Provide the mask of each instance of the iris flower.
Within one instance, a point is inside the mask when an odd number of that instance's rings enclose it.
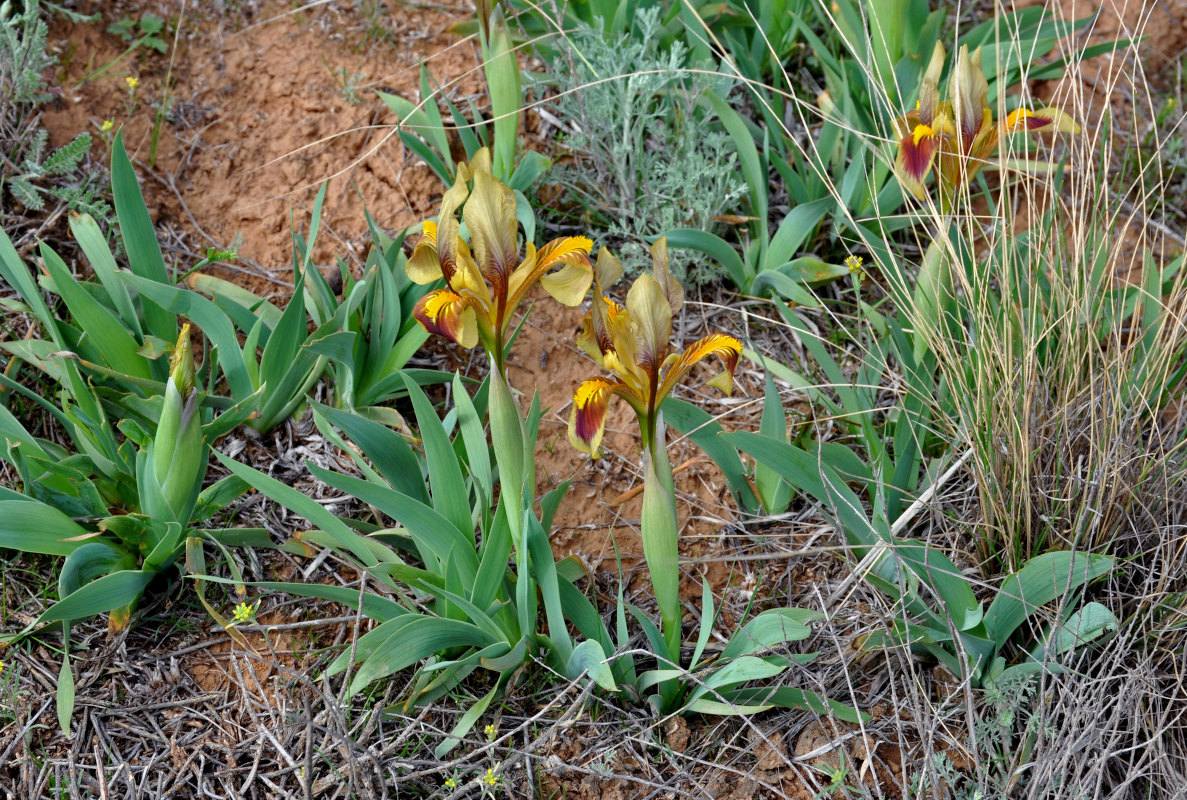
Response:
[[[938,181],[943,202],[950,204],[959,190],[975,177],[996,151],[1003,135],[1020,130],[1037,133],[1055,130],[1067,133],[1079,133],[1079,126],[1061,110],[1049,107],[1036,110],[1019,109],[1010,113],[1000,124],[996,124],[988,100],[988,84],[982,68],[982,56],[980,47],[970,56],[967,46],[962,46],[957,64],[948,84],[949,100],[940,100],[939,81],[947,55],[942,45],[938,41],[922,81],[918,107],[894,122],[899,141],[895,170],[901,184],[919,199],[927,197],[924,182],[933,165],[938,161]]]
[[[537,250],[529,241],[521,261],[517,236],[516,200],[513,191],[492,176],[489,150],[482,149],[469,165],[459,164],[454,185],[445,192],[436,222],[424,221],[422,235],[406,265],[407,275],[417,284],[428,284],[444,276],[447,287],[427,293],[416,305],[412,314],[431,333],[439,334],[469,349],[481,342],[501,372],[508,329],[515,312],[532,285],[538,281],[560,303],[574,307],[582,302],[592,282],[591,240],[582,236],[556,239]],[[469,235],[469,243],[461,235],[461,225],[455,215],[459,207]]]
[[[663,447],[655,441],[659,406],[679,381],[685,377],[696,363],[710,356],[717,356],[726,368],[708,383],[728,394],[741,350],[740,341],[723,333],[705,336],[682,352],[670,352],[671,320],[685,302],[680,284],[668,274],[666,241],[662,237],[652,246],[653,274],[641,274],[628,291],[625,308],[605,297],[602,291],[621,276],[621,266],[603,247],[595,268],[596,291],[591,310],[586,315],[578,344],[614,377],[595,377],[582,382],[575,391],[569,427],[570,441],[579,449],[596,457],[604,434],[606,413],[610,397],[619,396],[633,408],[642,428],[645,448]]]

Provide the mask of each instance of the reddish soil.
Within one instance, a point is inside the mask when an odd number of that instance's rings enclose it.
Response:
[[[97,135],[105,119],[123,128],[127,148],[136,162],[151,213],[159,226],[186,232],[199,252],[240,242],[240,257],[266,268],[251,275],[239,272],[236,279],[252,288],[272,293],[291,280],[291,222],[307,231],[312,202],[321,183],[329,181],[316,260],[329,265],[336,255],[356,264],[365,254],[364,206],[387,230],[399,230],[430,214],[441,190],[436,177],[415,158],[407,159],[392,126],[397,120],[373,92],[378,89],[418,100],[419,66],[423,60],[456,99],[476,93],[481,83],[474,44],[447,32],[467,11],[450,12],[446,6],[400,5],[399,13],[377,17],[383,36],[368,38],[368,21],[350,4],[323,4],[299,11],[279,0],[238,3],[239,11],[219,14],[211,5],[155,0],[149,3],[90,4],[103,15],[96,24],[57,23],[52,34],[64,53],[58,81],[66,88],[59,108],[46,113],[45,122],[57,144],[86,129]],[[125,44],[105,29],[124,14],[136,18],[146,10],[179,22],[176,46],[169,57],[143,48],[121,59],[96,80],[82,80],[123,53]],[[148,168],[156,109],[169,91],[173,108],[161,128],[153,169]],[[340,83],[350,78],[359,80],[350,99]],[[141,81],[132,93],[126,84],[129,77]]]

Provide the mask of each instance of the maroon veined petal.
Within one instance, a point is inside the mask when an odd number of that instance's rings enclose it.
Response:
[[[600,444],[604,433],[606,415],[610,396],[625,389],[625,384],[602,377],[587,380],[580,384],[574,394],[569,425],[569,436],[571,443],[578,449],[589,454],[594,458],[598,457]]]
[[[915,129],[900,140],[895,168],[896,173],[902,185],[915,196],[921,199],[927,194],[923,184],[930,170],[935,157],[938,145],[938,133],[926,125],[918,124]]]
[[[1079,126],[1073,119],[1061,110],[1054,108],[1044,108],[1033,111],[1024,108],[1020,108],[1010,113],[1007,117],[1004,127],[1009,131],[1015,131],[1021,129],[1031,133],[1035,133],[1056,130],[1067,133],[1079,133]]]
[[[450,291],[442,289],[428,293],[418,301],[413,310],[413,316],[428,332],[443,336],[467,348],[472,348],[477,344],[478,338],[476,315],[468,299]]]

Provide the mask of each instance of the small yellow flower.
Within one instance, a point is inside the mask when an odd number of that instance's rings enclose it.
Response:
[[[451,776],[444,781],[444,787],[449,790],[453,790],[457,788],[459,784],[456,778]]]
[[[5,664],[1,659],[0,661],[0,674],[2,674],[4,669]]]
[[[101,130],[104,132],[109,132],[113,130],[114,126],[114,122],[111,118],[103,121],[101,125]]]
[[[487,725],[484,729],[484,733],[487,738],[492,741],[496,738],[497,734],[497,729],[493,723]]]
[[[137,77],[129,75],[125,79],[126,82],[130,90],[135,90],[141,82]]]
[[[844,263],[851,274],[856,273],[860,271],[864,262],[863,257],[854,255],[851,255],[846,258]]]
[[[494,772],[493,768],[488,768],[483,776],[481,780],[486,786],[491,787],[497,786],[499,782],[499,778]]]
[[[258,606],[258,602],[255,606],[251,606],[244,602],[240,602],[233,610],[233,623],[238,624],[245,623],[252,619]]]

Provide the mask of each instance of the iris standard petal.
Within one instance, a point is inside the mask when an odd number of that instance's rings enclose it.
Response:
[[[652,245],[650,249],[653,266],[653,276],[662,289],[672,313],[677,314],[682,309],[684,302],[684,290],[680,283],[669,274],[668,267],[668,255],[666,237],[660,236]]]
[[[634,362],[645,372],[653,376],[657,375],[659,366],[666,355],[671,334],[672,309],[659,283],[650,274],[641,274],[632,285],[626,298],[626,309],[634,333],[633,342],[635,349]],[[618,342],[619,336],[614,334],[613,339]],[[620,349],[619,356],[626,356]]]
[[[921,82],[918,111],[919,119],[925,124],[930,125],[939,111],[939,83],[946,57],[946,53],[942,44],[937,41],[932,55]]]
[[[468,182],[470,175],[467,165],[458,163],[454,184],[445,192],[437,218],[436,235],[436,243],[441,270],[447,281],[452,280],[457,258],[457,244],[459,240],[459,225],[455,217],[456,210],[467,198],[469,194]]]
[[[513,191],[486,172],[476,171],[474,175],[474,188],[463,210],[463,217],[470,234],[470,246],[479,268],[492,285],[496,297],[506,299],[510,272],[518,263],[516,203]]]
[[[415,284],[428,284],[442,277],[443,273],[437,250],[437,224],[430,220],[422,223],[422,235],[415,245],[411,256],[406,263],[405,269],[408,276]]]
[[[987,123],[987,118],[990,123],[993,115],[988,108],[988,85],[982,69],[982,52],[980,47],[970,57],[967,45],[962,47],[955,73],[950,85],[950,93],[955,108],[957,133],[961,152],[968,154],[972,148],[972,143]]]
[[[603,246],[599,250],[596,262],[594,266],[594,280],[598,287],[598,293],[602,294],[622,277],[623,269],[620,261],[611,253],[607,247]]]

